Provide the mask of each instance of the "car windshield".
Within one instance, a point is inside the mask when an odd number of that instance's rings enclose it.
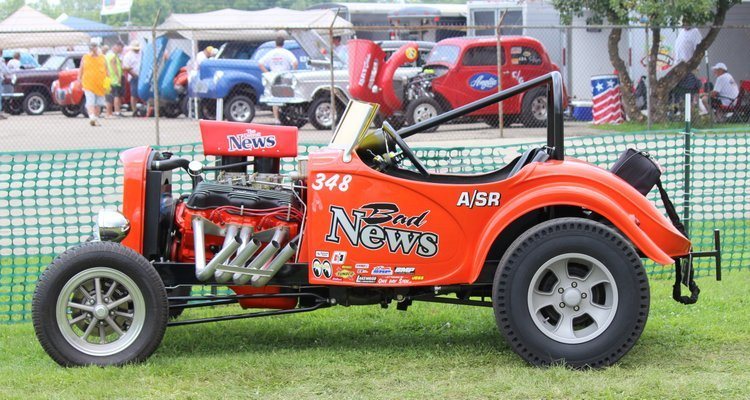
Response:
[[[41,67],[42,69],[53,70],[58,70],[63,64],[66,60],[66,56],[53,55],[46,60]]]
[[[345,158],[349,157],[349,153],[354,149],[359,142],[363,140],[376,114],[379,107],[377,104],[351,100],[346,108],[340,121],[336,129],[329,145],[331,147],[345,150]]]
[[[458,58],[460,51],[460,47],[453,45],[439,45],[434,47],[428,56],[426,62],[426,64],[440,63],[455,64]]]

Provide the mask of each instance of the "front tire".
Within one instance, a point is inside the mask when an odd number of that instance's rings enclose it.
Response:
[[[317,130],[330,130],[334,122],[334,111],[331,105],[330,94],[328,95],[319,95],[310,105],[308,112],[308,120]],[[343,112],[343,108],[336,100],[336,105],[337,107],[335,112],[336,124],[340,119]]]
[[[438,101],[431,97],[423,96],[411,101],[406,108],[406,124],[409,126],[419,123],[434,117],[442,113],[442,107]],[[434,127],[423,131],[427,133],[435,132],[439,127]]]
[[[232,96],[226,103],[224,107],[224,113],[225,117],[228,121],[248,123],[254,119],[255,115],[255,103],[252,98],[244,95],[238,95],[236,96]]]
[[[302,128],[308,122],[306,118],[299,115],[295,115],[295,113],[298,113],[298,108],[293,106],[291,107],[281,107],[279,110],[279,118],[282,125],[289,126],[294,126],[298,128]]]
[[[580,218],[562,218],[541,223],[525,232],[507,250],[496,272],[493,287],[493,306],[498,328],[513,350],[532,365],[547,365],[560,362],[573,367],[603,367],[615,363],[630,350],[642,333],[648,317],[650,296],[647,276],[639,257],[629,242],[614,230],[600,223]]]
[[[547,103],[547,93],[545,88],[537,88],[525,94],[523,100],[521,116],[520,115],[521,123],[526,127],[545,127],[547,123],[548,104]]]
[[[163,337],[168,319],[168,299],[163,283],[156,271],[145,258],[130,249],[119,244],[108,242],[87,242],[77,247],[71,248],[56,258],[40,277],[35,291],[32,305],[33,323],[36,335],[44,350],[60,365],[67,366],[97,365],[102,366],[142,362],[157,348]]]

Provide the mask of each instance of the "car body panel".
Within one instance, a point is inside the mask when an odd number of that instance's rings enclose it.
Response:
[[[578,206],[603,216],[625,235],[648,257],[659,263],[666,264],[673,262],[672,257],[688,254],[690,244],[647,199],[619,177],[596,166],[572,159],[529,164],[509,179],[486,182],[473,181],[467,176],[467,184],[446,184],[404,179],[379,172],[368,167],[354,153],[350,162],[344,162],[342,150],[324,149],[309,154],[308,173],[308,223],[303,251],[306,262],[328,263],[332,271],[331,278],[309,274],[310,284],[384,286],[470,284],[475,282],[482,269],[491,245],[509,224],[531,211],[554,205]],[[327,185],[335,176],[337,182],[348,181],[344,191],[341,184]],[[367,220],[372,217],[384,217],[382,221]]]

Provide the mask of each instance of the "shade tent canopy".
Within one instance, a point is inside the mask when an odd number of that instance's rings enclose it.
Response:
[[[232,9],[224,9],[210,12],[193,14],[172,14],[156,30],[170,34],[176,33],[188,39],[195,40],[238,40],[259,41],[272,40],[279,35],[287,35],[289,30],[299,29],[304,30],[314,28],[322,33],[327,33],[333,21],[334,34],[341,35],[353,33],[352,24],[340,16],[336,18],[336,12],[331,10],[318,10],[300,11],[281,8],[272,8],[267,10],[253,11],[247,11]]]
[[[85,44],[90,41],[90,35],[75,30],[27,6],[23,6],[18,10],[0,23],[0,44],[7,48],[27,48],[52,47]]]
[[[64,14],[57,18],[57,21],[75,30],[84,32],[93,37],[107,37],[116,36],[117,34],[112,27],[106,24],[91,20],[67,15]]]

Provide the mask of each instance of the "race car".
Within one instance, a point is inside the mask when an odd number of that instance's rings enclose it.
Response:
[[[329,146],[296,158],[294,171],[281,174],[280,159],[297,157],[297,128],[217,121],[200,121],[205,155],[217,158],[208,165],[142,146],[122,152],[124,201],[120,212],[108,208],[98,213],[92,239],[57,256],[39,278],[33,300],[34,330],[44,350],[61,366],[118,365],[143,361],[156,350],[168,326],[307,312],[331,306],[378,305],[405,310],[418,301],[492,307],[500,333],[520,356],[535,366],[561,362],[577,367],[601,367],[617,362],[636,342],[647,321],[650,299],[648,281],[641,256],[666,265],[701,254],[691,253],[691,241],[630,182],[612,172],[563,155],[562,78],[555,71],[396,132],[386,121],[380,129],[369,130],[378,106],[351,100]],[[548,86],[549,115],[547,146],[531,148],[499,170],[477,175],[446,174],[428,170],[403,138],[527,91]],[[179,318],[183,309],[236,303],[257,311],[192,319]],[[190,193],[173,193],[174,170],[185,169],[193,184]],[[190,288],[196,285],[227,286],[235,294],[190,296]]]

